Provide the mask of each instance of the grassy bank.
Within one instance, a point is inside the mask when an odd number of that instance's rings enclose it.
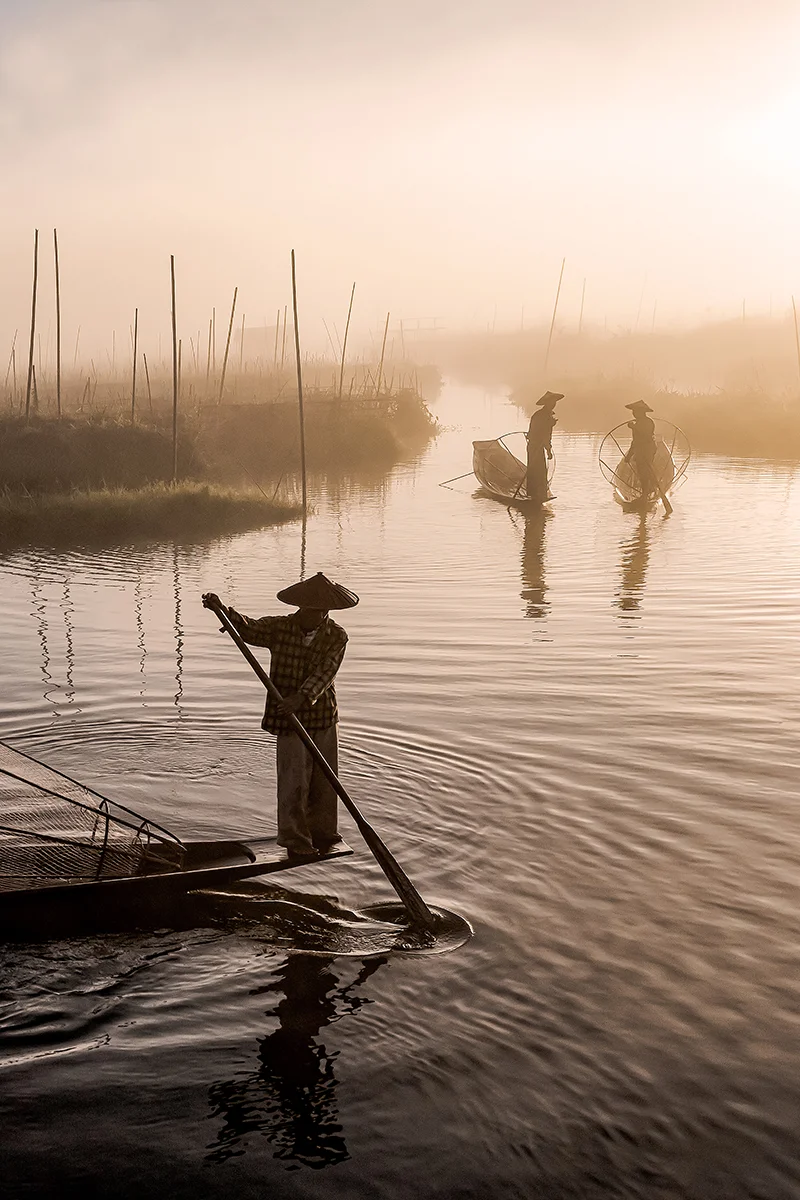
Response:
[[[559,428],[566,431],[603,433],[632,417],[625,405],[642,398],[652,407],[654,416],[669,420],[684,430],[694,451],[738,457],[754,457],[772,459],[800,459],[800,404],[794,395],[772,396],[756,390],[748,391],[681,392],[656,388],[646,381],[629,377],[621,379],[581,380],[564,379],[557,386],[566,395],[558,407]],[[513,399],[527,412],[533,412],[540,391],[529,387],[512,392]]]
[[[0,488],[36,494],[108,487],[133,488],[172,479],[172,417],[166,406],[157,406],[151,419],[134,424],[124,418],[94,415],[64,419],[8,417],[0,419]],[[179,479],[205,482],[240,481],[249,476],[262,480],[294,477],[300,471],[299,420],[296,398],[263,403],[201,405],[180,415],[178,460]],[[334,394],[312,397],[305,406],[306,463],[310,473],[343,475],[367,467],[386,471],[407,454],[422,448],[436,431],[436,423],[420,396],[412,390],[369,400],[337,400]]]
[[[639,398],[648,401],[657,416],[681,425],[696,451],[744,457],[800,459],[800,397],[798,393],[798,365],[793,324],[784,318],[773,321],[723,322],[693,329],[644,333],[620,331],[611,335],[595,330],[578,335],[556,330],[545,377],[543,365],[547,349],[548,329],[455,336],[439,346],[440,364],[456,378],[468,383],[507,390],[526,412],[532,412],[537,398],[548,388],[566,393],[558,409],[559,429],[603,433],[630,417],[625,405]]]
[[[175,487],[155,484],[136,489],[110,488],[33,495],[6,490],[0,494],[0,547],[7,549],[30,544],[46,546],[93,545],[166,538],[194,539],[284,522],[298,517],[301,511],[295,506],[271,502],[256,489],[228,488],[185,482]]]

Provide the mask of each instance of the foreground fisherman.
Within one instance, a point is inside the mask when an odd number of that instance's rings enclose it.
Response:
[[[341,839],[338,833],[338,799],[335,791],[291,725],[289,713],[296,716],[336,774],[338,769],[337,708],[334,680],[344,656],[348,635],[328,616],[329,610],[353,607],[358,603],[358,596],[321,573],[276,593],[279,601],[298,606],[298,611],[288,616],[247,617],[222,604],[213,592],[203,596],[203,605],[209,609],[219,605],[243,640],[253,645],[267,647],[271,653],[271,678],[282,697],[280,705],[268,692],[262,728],[276,735],[278,832],[278,841],[292,857],[313,857],[326,852]]]
[[[552,457],[552,430],[557,422],[554,413],[556,403],[563,398],[563,394],[547,391],[537,402],[537,407],[531,418],[527,435],[527,460],[526,489],[528,499],[541,503],[553,498],[549,490],[547,474],[547,463]]]
[[[639,400],[625,406],[633,413],[633,419],[627,423],[631,431],[631,445],[625,457],[635,469],[638,476],[643,498],[647,498],[659,489],[655,474],[654,461],[656,452],[655,423],[647,414],[654,410],[643,401]]]

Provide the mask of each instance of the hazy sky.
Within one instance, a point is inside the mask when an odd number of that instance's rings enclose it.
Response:
[[[343,324],[351,282],[358,281],[356,314],[362,330],[391,308],[394,317],[438,316],[451,325],[508,326],[547,320],[562,256],[567,258],[561,317],[574,321],[585,276],[587,317],[630,325],[640,309],[649,326],[655,301],[662,321],[740,310],[781,312],[800,289],[800,14],[797,3],[720,0],[524,0],[226,0],[0,0],[0,265],[0,351],[29,320],[33,228],[39,226],[42,258],[41,329],[52,322],[52,228],[59,227],[66,342],[80,323],[86,352],[126,332],[137,304],[145,339],[169,324],[169,253],[176,254],[181,332],[187,338],[206,326],[212,304],[225,311],[235,284],[250,325],[269,320],[290,297],[289,248],[298,252],[301,330],[311,349],[325,344],[321,318]]]

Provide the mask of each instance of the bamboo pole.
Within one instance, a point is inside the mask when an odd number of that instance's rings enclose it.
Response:
[[[152,396],[148,365],[147,360],[146,353],[143,353],[143,361],[145,372],[148,397],[149,411],[151,415],[153,411]]]
[[[172,484],[176,484],[178,469],[178,360],[176,314],[175,275],[175,262],[174,255],[170,255],[171,292],[171,313],[172,335],[173,365],[173,414],[172,429],[173,451]]]
[[[562,261],[557,289],[550,326],[543,368],[543,373],[546,377],[549,357],[558,306],[565,265],[565,257]]]
[[[214,377],[216,377],[216,326],[215,307],[212,307],[212,369]]]
[[[61,396],[61,319],[59,262],[57,232],[55,227],[53,231],[54,241],[55,283],[56,311],[56,383],[57,415],[60,420],[62,411]]]
[[[303,404],[302,373],[298,321],[296,279],[295,252],[292,248],[291,255],[292,286],[293,314],[299,413],[302,492],[302,505],[304,517],[307,511],[307,491]]]
[[[800,334],[798,331],[798,321],[797,310],[794,296],[792,296],[792,305],[794,324],[796,348],[798,363],[798,371],[800,375]]]
[[[278,308],[276,316],[276,324],[274,348],[273,363],[273,370],[277,370],[277,364],[278,344],[280,328],[280,308]]]
[[[212,341],[212,320],[210,317],[209,321],[208,344],[207,354],[206,377],[206,393],[208,393],[208,388],[210,375],[211,365]]]
[[[337,351],[331,335],[330,331],[324,318],[322,318],[323,323],[334,360],[338,357]]]
[[[136,380],[136,376],[138,349],[138,306],[135,310],[133,340],[132,388],[131,403],[131,424],[135,423]]]
[[[238,288],[239,287],[235,287],[233,297],[222,368],[218,398],[217,404],[221,403],[223,394],[229,351],[233,325]]]
[[[80,334],[81,330],[81,326],[79,325],[77,330],[73,362],[73,368],[75,369],[77,364],[77,360],[79,343]]]
[[[4,387],[7,387],[9,375],[12,368],[12,360],[14,355],[16,342],[18,333],[16,329],[12,341],[12,345],[7,369],[4,382]]]
[[[338,392],[338,400],[342,399],[343,379],[345,364],[346,348],[356,284],[355,281],[352,286],[350,299],[343,341]]]
[[[36,229],[34,243],[34,262],[30,332],[29,355],[26,391],[25,418],[29,421],[34,365],[35,328],[36,312],[36,302],[38,278],[38,229]]]
[[[376,387],[375,394],[377,399],[380,393],[381,379],[383,368],[386,343],[390,316],[390,312],[387,312],[382,342],[381,352],[376,382]]]
[[[287,324],[287,312],[288,306],[284,305],[283,328],[282,344],[281,357],[281,361],[280,365],[282,371],[284,367],[285,357],[286,336]]]

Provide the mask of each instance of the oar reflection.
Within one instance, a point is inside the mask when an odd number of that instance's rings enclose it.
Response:
[[[368,978],[389,960],[385,956],[364,962],[354,980],[342,987],[332,969],[335,959],[297,954],[289,955],[272,982],[259,991],[279,994],[281,998],[265,1015],[278,1020],[278,1027],[258,1041],[258,1067],[247,1076],[217,1083],[210,1088],[209,1097],[213,1116],[223,1118],[221,1127],[206,1159],[210,1162],[221,1162],[245,1152],[249,1135],[261,1134],[273,1145],[275,1157],[319,1169],[345,1161],[349,1157],[344,1132],[339,1121],[335,1064],[339,1051],[329,1052],[319,1038],[320,1030],[372,1001],[356,994]]]

